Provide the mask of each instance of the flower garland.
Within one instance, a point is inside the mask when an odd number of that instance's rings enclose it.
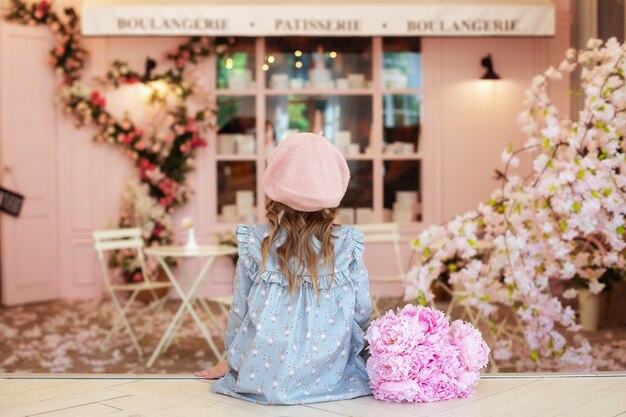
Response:
[[[585,281],[592,292],[598,293],[605,286],[601,279],[605,268],[620,269],[625,268],[626,199],[626,45],[620,45],[614,38],[605,42],[591,39],[584,50],[569,49],[558,69],[551,67],[543,74],[535,77],[526,93],[526,109],[519,117],[524,133],[530,137],[522,150],[504,150],[503,160],[506,164],[501,188],[494,192],[488,204],[481,204],[477,210],[459,216],[442,226],[435,226],[424,231],[414,243],[414,249],[425,262],[410,272],[407,296],[420,298],[425,302],[433,301],[431,286],[440,274],[447,260],[456,257],[460,260],[450,271],[450,282],[464,284],[466,296],[461,302],[477,311],[495,325],[499,320],[498,307],[502,305],[512,308],[523,331],[526,352],[539,365],[542,359],[555,358],[564,366],[586,369],[591,368],[590,345],[580,336],[566,338],[566,332],[576,332],[581,328],[576,322],[575,312],[552,293],[550,282],[570,282],[575,277]],[[558,109],[550,101],[547,91],[550,80],[557,80],[578,67],[582,68],[580,89],[586,99],[577,121],[558,114]],[[509,173],[519,162],[518,153],[527,152],[534,154],[532,174],[525,178]],[[511,356],[513,340],[500,340],[498,346],[494,346],[494,359],[506,359]],[[475,248],[479,239],[490,241],[495,245],[487,257]],[[565,298],[576,296],[577,289],[571,288],[564,293]],[[576,347],[570,340],[578,341]]]
[[[193,37],[166,54],[163,63],[172,68],[145,79],[121,60],[113,62],[105,77],[99,80],[101,91],[87,86],[80,81],[88,54],[81,44],[79,17],[73,8],[65,8],[62,17],[54,12],[49,2],[27,3],[21,0],[11,0],[6,17],[8,21],[31,26],[46,25],[54,32],[56,46],[50,51],[50,64],[61,78],[58,88],[58,101],[67,115],[73,116],[76,127],[93,126],[98,130],[93,140],[117,145],[124,154],[131,159],[138,169],[140,184],[130,182],[117,227],[141,227],[147,245],[172,243],[172,233],[169,215],[188,200],[191,193],[186,184],[186,174],[193,169],[193,158],[197,149],[206,146],[205,133],[211,127],[210,118],[212,111],[205,103],[199,105],[191,100],[208,96],[196,83],[188,81],[188,67],[212,55],[226,52],[227,41]],[[126,116],[119,120],[107,110],[104,90],[140,82],[150,91],[150,101],[157,110],[151,128],[147,131],[136,125]],[[142,279],[141,271],[130,253],[118,252],[111,259],[111,265],[127,280],[137,281]],[[140,193],[143,189],[141,204],[132,202],[127,198],[136,198]],[[156,62],[151,62],[152,66],[146,74],[156,67]],[[190,110],[195,103],[196,111]]]

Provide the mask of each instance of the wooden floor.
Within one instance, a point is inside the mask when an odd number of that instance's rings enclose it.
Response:
[[[262,406],[211,393],[210,382],[184,376],[71,375],[67,376],[51,375],[20,375],[0,374],[0,417],[32,416],[57,417],[117,416],[136,417],[187,416],[191,417],[286,416],[310,417],[356,416],[360,417],[459,416],[582,416],[587,417],[626,416],[626,374],[607,373],[587,376],[555,375],[549,376],[533,375],[487,376],[480,381],[475,396],[468,399],[426,404],[388,404],[366,397],[348,401],[315,404],[304,406]]]

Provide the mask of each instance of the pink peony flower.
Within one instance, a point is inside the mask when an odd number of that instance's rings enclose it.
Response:
[[[402,309],[398,311],[397,316],[402,317],[417,318],[419,314],[420,310],[421,307],[416,306],[411,304],[406,304]]]
[[[450,327],[450,335],[454,343],[458,348],[462,358],[468,369],[477,371],[487,365],[490,349],[484,341],[480,332],[469,323],[464,322],[460,320],[455,320]]]
[[[372,381],[401,381],[409,379],[413,365],[412,356],[390,355],[375,355],[367,363],[367,371]]]
[[[367,332],[366,338],[369,343],[369,349],[374,354],[411,354],[423,339],[420,329],[410,321],[403,317],[398,317],[391,310],[383,316],[372,322]]]
[[[391,402],[414,402],[418,398],[420,387],[415,381],[409,379],[404,381],[394,382],[381,382],[376,384],[372,384],[372,393],[376,399]]]
[[[449,328],[449,324],[443,312],[426,307],[408,304],[398,312],[398,316],[408,318],[414,320],[418,324],[421,331],[424,335],[424,343],[436,344],[439,340],[447,335]]]
[[[480,334],[471,324],[456,320],[451,327],[443,313],[433,309],[419,306],[407,305],[395,314],[391,311],[371,324],[366,337],[370,345],[371,356],[367,363],[367,372],[370,379],[370,385],[375,398],[386,401],[397,402],[428,402],[467,397],[472,394],[479,379],[478,369],[486,365],[489,351]]]
[[[458,385],[456,380],[443,373],[437,373],[432,375],[429,379],[418,382],[419,389],[416,402],[430,402],[446,400],[456,398],[465,398],[471,394],[471,390],[462,388]]]

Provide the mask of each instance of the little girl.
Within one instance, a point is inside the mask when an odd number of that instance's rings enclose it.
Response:
[[[234,301],[231,307],[225,339],[227,358],[212,368],[195,374],[209,379],[223,377],[213,385],[215,392],[264,404],[297,404],[347,399],[370,394],[364,359],[364,332],[370,319],[371,305],[368,290],[368,275],[363,263],[363,234],[352,227],[334,225],[336,209],[346,191],[350,175],[345,158],[326,138],[310,133],[301,133],[290,136],[277,147],[270,159],[262,181],[263,190],[270,199],[267,205],[267,225],[249,227],[240,225],[237,230],[239,258],[234,283]]]

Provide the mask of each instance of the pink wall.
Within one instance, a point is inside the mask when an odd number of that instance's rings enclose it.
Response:
[[[63,196],[60,209],[60,225],[61,295],[70,298],[98,297],[102,292],[101,278],[91,238],[92,230],[106,227],[116,220],[125,180],[136,174],[131,162],[113,147],[107,144],[94,144],[91,139],[93,134],[91,129],[75,129],[71,120],[60,115],[59,120],[60,156],[60,191]],[[132,68],[143,69],[146,55],[159,59],[164,52],[179,44],[183,38],[114,38],[87,40],[91,55],[88,77],[104,74],[112,61],[118,59],[127,61]],[[191,187],[196,193],[190,204],[175,216],[174,224],[180,224],[179,220],[186,215],[193,215],[198,226],[197,236],[200,243],[212,243],[215,234],[209,232],[210,226],[206,220],[206,208],[215,203],[210,200],[207,184],[210,180],[207,164],[207,152],[200,151],[197,160],[198,169],[190,175]],[[127,109],[134,120],[139,122],[147,116],[136,87],[132,86],[107,93],[107,105],[113,113],[121,117]],[[207,289],[208,293],[228,293],[234,270],[229,259],[219,259],[212,279],[216,283]],[[188,265],[191,272],[200,267],[198,263]]]
[[[425,92],[424,97],[424,133],[432,159],[425,161],[425,170],[432,176],[425,178],[435,197],[432,208],[436,221],[442,221],[463,211],[474,208],[479,201],[485,200],[496,185],[492,178],[494,168],[500,168],[500,152],[510,142],[520,146],[525,140],[515,121],[521,107],[523,90],[529,85],[531,78],[551,64],[558,64],[569,43],[569,1],[559,0],[557,4],[557,36],[553,38],[522,39],[458,38],[424,39]],[[70,120],[58,113],[56,128],[59,150],[58,186],[59,190],[58,252],[60,264],[59,280],[61,297],[95,297],[103,294],[90,235],[92,230],[105,227],[116,218],[125,178],[133,174],[131,164],[111,146],[92,143],[90,129],[75,130]],[[113,38],[87,40],[92,54],[88,76],[103,74],[109,63],[116,58],[128,60],[133,67],[142,69],[146,55],[158,58],[166,50],[180,42],[179,38]],[[215,204],[209,191],[214,179],[207,164],[207,151],[200,151],[191,181],[195,196],[176,218],[175,225],[184,214],[192,215],[198,223],[198,241],[210,243],[214,238],[206,211]],[[230,291],[233,268],[228,259],[221,259],[214,273],[216,285],[206,291],[225,293]],[[481,74],[480,60],[487,52],[492,54],[496,70],[503,80],[483,86],[478,80]],[[127,105],[126,91],[108,94],[109,106],[120,113]],[[554,91],[562,110],[568,109],[567,85],[564,81],[562,86]],[[373,271],[381,264],[385,256],[370,259]],[[134,116],[139,118],[141,110],[133,108]]]
[[[479,202],[486,201],[498,184],[493,178],[494,169],[504,169],[499,159],[503,149],[511,142],[515,148],[522,146],[526,139],[517,124],[517,116],[522,109],[524,90],[528,87],[533,76],[542,72],[550,65],[558,66],[570,44],[570,22],[568,2],[563,1],[558,3],[557,24],[557,34],[555,38],[489,38],[424,39],[424,59],[432,59],[435,70],[430,72],[435,86],[429,91],[431,102],[425,102],[425,127],[438,152],[436,182],[437,201],[434,210],[438,221],[444,221],[459,213],[475,208]],[[551,92],[555,104],[565,114],[569,114],[569,82],[563,79]],[[485,72],[480,65],[480,59],[489,52],[492,56],[495,70],[503,79],[495,82],[486,82],[478,79]]]

